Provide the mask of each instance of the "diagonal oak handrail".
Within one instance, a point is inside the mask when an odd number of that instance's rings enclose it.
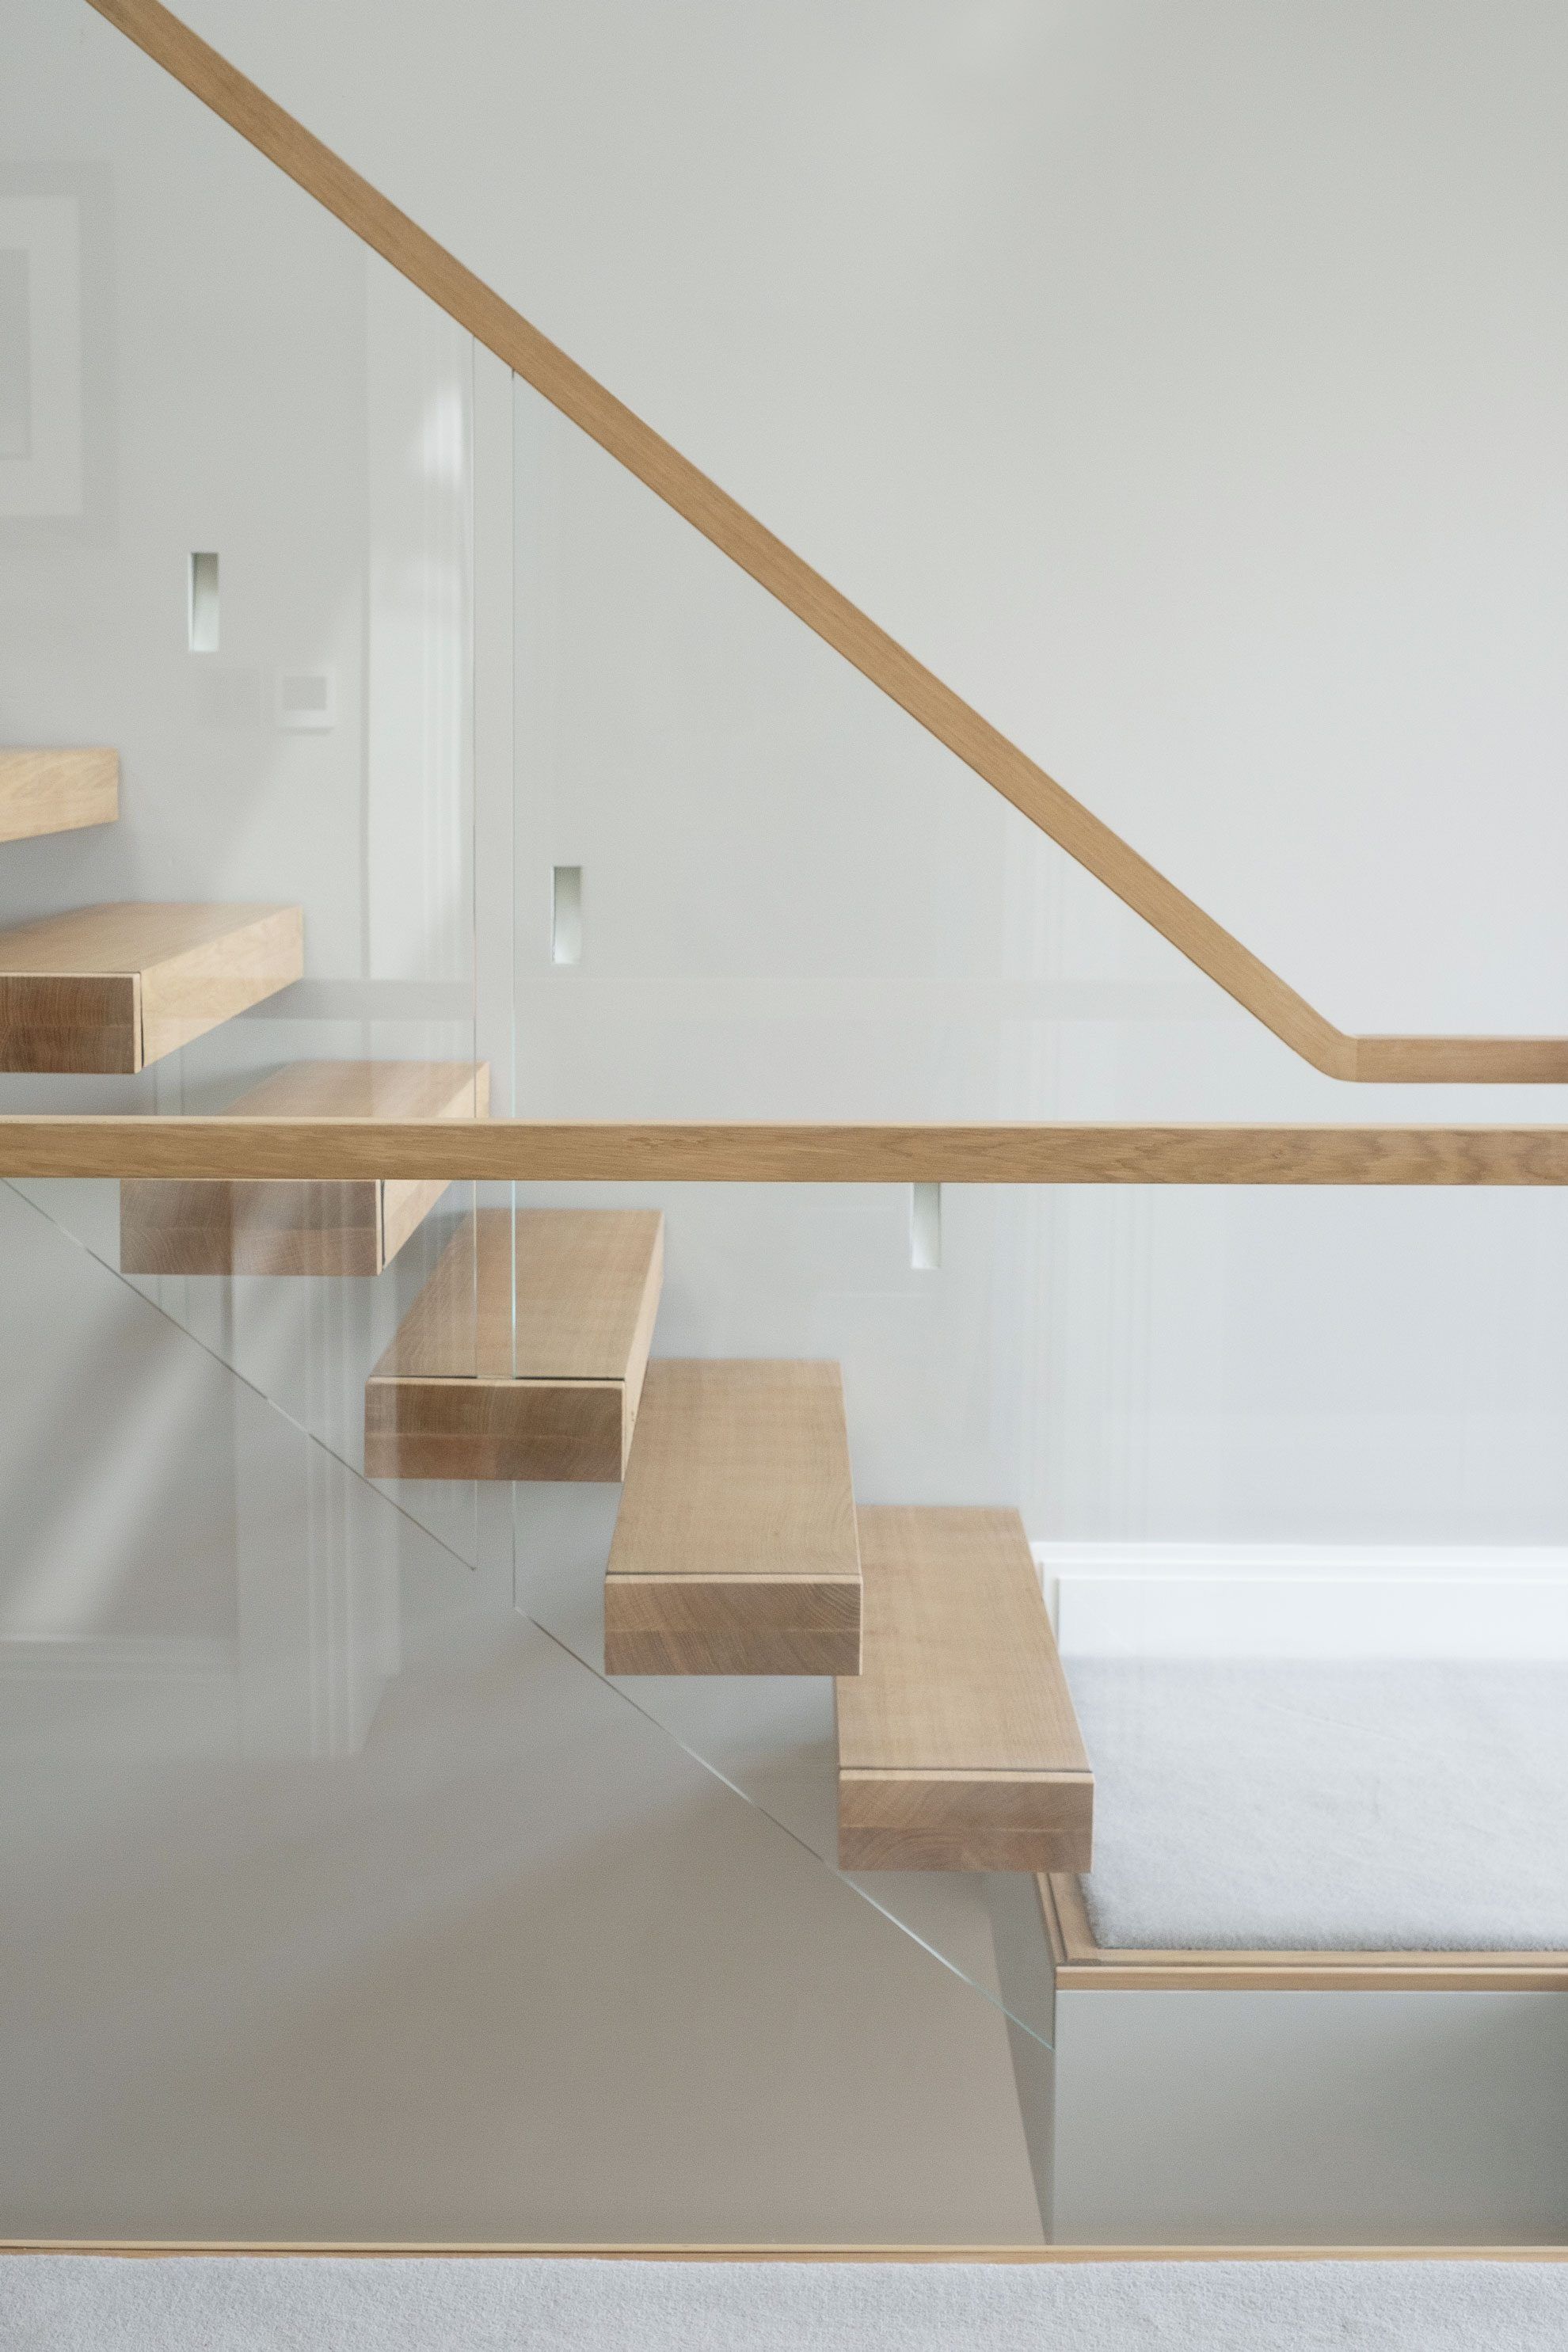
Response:
[[[1362,1036],[1342,1032],[752,516],[157,0],[89,0],[89,4],[650,488],[1302,1058],[1336,1079],[1391,1081],[1568,1082],[1568,1038]]]

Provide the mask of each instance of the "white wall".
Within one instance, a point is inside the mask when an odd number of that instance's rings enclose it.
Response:
[[[1568,28],[1550,6],[793,5],[787,9],[383,0],[186,0],[190,17],[1348,1027],[1565,1028],[1568,964],[1561,941],[1564,451],[1556,427],[1568,367],[1557,236],[1567,172],[1555,121]],[[631,487],[526,401],[520,411],[520,1108],[668,1114],[1552,1118],[1555,1091],[1339,1089],[1299,1066]],[[1544,1543],[1563,1537],[1564,1208],[1553,1195],[949,1194],[942,1273],[908,1268],[901,1199],[855,1192],[672,1195],[672,1278],[659,1344],[842,1354],[866,1494],[1021,1501],[1035,1536],[1074,1540]],[[542,936],[548,865],[587,866],[588,960],[552,975]]]
[[[436,15],[409,0],[187,0],[186,16],[982,707],[1346,1025],[1554,1026],[1568,1017],[1552,877],[1563,839],[1554,793],[1564,729],[1563,530],[1568,465],[1556,427],[1568,358],[1557,235],[1568,170],[1557,128],[1568,28],[1550,0],[1314,0],[1263,9],[1241,0],[811,1],[738,9],[721,0],[457,0]],[[1493,820],[1479,850],[1452,837],[1472,792]]]
[[[10,845],[0,877],[0,912],[8,922],[110,897],[295,900],[305,909],[307,975],[312,983],[466,979],[471,967],[466,761],[469,754],[468,486],[472,363],[470,341],[98,19],[26,1],[7,24],[6,71],[0,88],[0,247],[9,195],[36,190],[76,207],[83,260],[85,493],[41,515],[14,516],[0,479],[0,740],[114,743],[122,757],[121,821],[116,826]],[[216,652],[193,654],[187,639],[186,566],[196,548],[220,556],[222,641]],[[160,1074],[170,1108],[183,1081],[219,1089],[247,1066],[246,1030],[234,1026]],[[330,701],[320,727],[288,724],[279,688],[300,674],[323,680]],[[268,1009],[265,1023],[322,1017],[317,994]],[[339,988],[333,1010],[363,1019],[372,1001]],[[46,404],[70,388],[51,380],[38,388]]]
[[[8,920],[113,897],[292,899],[305,904],[311,972],[359,970],[365,550],[366,542],[364,257],[214,125],[194,123],[178,95],[76,36],[72,15],[26,6],[7,26],[7,68],[0,93],[0,169],[8,186],[38,180],[79,201],[85,266],[87,494],[79,509],[23,521],[0,514],[0,727],[7,742],[112,742],[122,752],[124,820],[116,826],[15,845],[0,879]],[[277,725],[276,679],[291,669],[333,671],[342,692],[331,732],[287,732]],[[194,656],[187,644],[187,564],[193,549],[219,552],[222,629],[218,651]]]

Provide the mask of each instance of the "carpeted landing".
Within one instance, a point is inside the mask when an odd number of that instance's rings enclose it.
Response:
[[[1435,1661],[1291,1663],[1073,1657],[1065,1663],[1096,1778],[1095,1865],[1084,1887],[1098,1941],[1121,1948],[1568,1950],[1568,1664]]]
[[[1014,2265],[649,2263],[563,2259],[112,2258],[15,2254],[0,2259],[0,2347],[6,2352],[1559,2352],[1568,2338],[1568,2264],[1508,2261],[1135,2262]]]

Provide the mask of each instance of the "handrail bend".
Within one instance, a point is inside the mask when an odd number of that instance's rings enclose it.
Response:
[[[1340,1030],[795,552],[157,0],[89,0],[89,4],[693,526],[1310,1066],[1339,1080],[1568,1083],[1568,1038],[1365,1036]]]

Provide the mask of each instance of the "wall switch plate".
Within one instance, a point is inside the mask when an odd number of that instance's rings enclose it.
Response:
[[[336,724],[336,675],[331,671],[279,673],[276,688],[277,725],[285,731],[329,731]]]

